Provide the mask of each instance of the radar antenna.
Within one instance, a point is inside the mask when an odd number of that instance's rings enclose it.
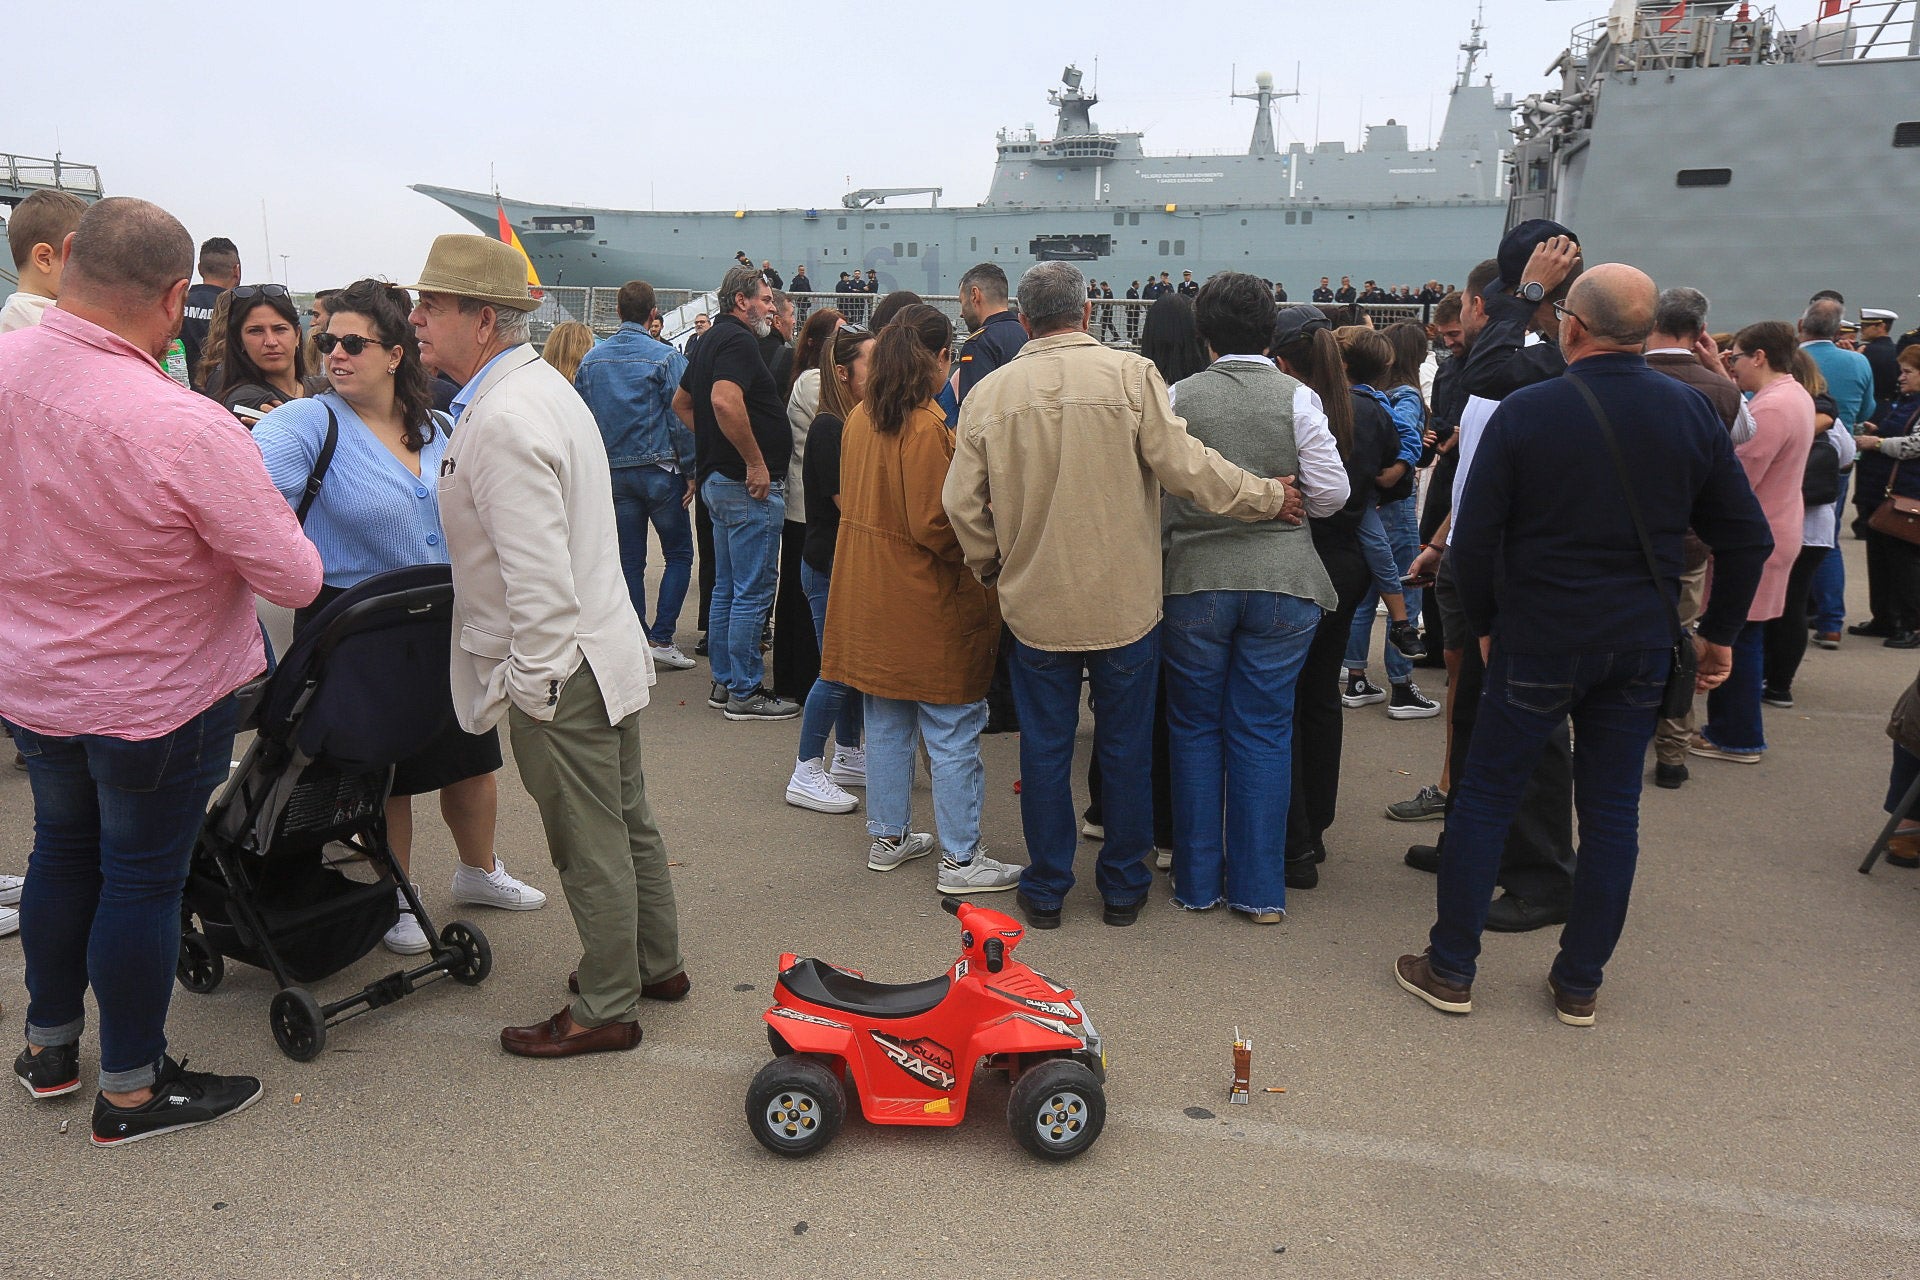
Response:
[[[1276,91],[1271,73],[1262,71],[1255,76],[1255,89],[1250,92],[1233,91],[1230,98],[1256,101],[1258,107],[1254,128],[1248,151],[1249,156],[1271,155],[1276,153],[1271,108],[1275,100],[1302,96],[1298,88],[1298,70],[1296,74],[1296,89],[1292,91]]]

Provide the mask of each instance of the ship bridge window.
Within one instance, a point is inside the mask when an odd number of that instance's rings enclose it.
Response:
[[[893,256],[896,261],[904,256],[904,242],[893,242]]]
[[[1184,256],[1185,252],[1185,244],[1184,240],[1175,240],[1173,252],[1175,256]]]
[[[1920,121],[1906,121],[1896,124],[1893,135],[1892,145],[1896,147],[1913,147],[1920,146]]]
[[[917,242],[909,242],[907,246],[907,256],[911,258],[919,256],[919,250]]]
[[[1115,212],[1113,221],[1115,226],[1124,226],[1126,221],[1126,216],[1124,212]]]
[[[1128,214],[1128,226],[1134,226],[1139,225],[1140,216],[1137,212]]]
[[[1314,215],[1313,211],[1310,210],[1301,212],[1301,225],[1311,225],[1313,221]]]
[[[1298,215],[1297,211],[1288,211],[1285,215],[1285,224],[1289,226],[1296,225],[1298,221]]]
[[[839,217],[835,220],[837,224],[836,229],[841,230],[847,229],[847,219],[844,217]]]
[[[589,215],[564,215],[562,216],[534,216],[531,223],[533,230],[544,232],[590,232],[595,230],[595,219]]]
[[[1158,246],[1158,252],[1160,256],[1168,256],[1169,252],[1169,241],[1164,239],[1159,241]]]
[[[1677,186],[1682,188],[1723,187],[1730,185],[1731,179],[1731,168],[1681,169],[1677,175]]]

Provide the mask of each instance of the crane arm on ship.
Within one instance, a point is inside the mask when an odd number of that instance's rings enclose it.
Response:
[[[849,209],[862,209],[874,204],[884,204],[889,197],[929,194],[934,198],[934,208],[943,192],[941,187],[925,188],[895,188],[859,189],[842,196],[842,205]]]

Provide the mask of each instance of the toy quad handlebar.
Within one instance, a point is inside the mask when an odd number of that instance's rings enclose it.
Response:
[[[940,900],[942,908],[958,918],[963,902],[956,897],[943,895]]]
[[[1005,966],[1008,943],[1000,936],[989,936],[981,945],[980,953],[989,972],[999,974]],[[984,910],[953,897],[943,895],[940,902],[944,910],[965,922],[963,908],[970,914]],[[963,944],[971,950],[974,945],[974,932],[969,928],[963,935]],[[998,919],[997,913],[988,913]]]

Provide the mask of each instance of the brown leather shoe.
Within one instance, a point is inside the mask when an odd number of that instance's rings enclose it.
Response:
[[[691,981],[684,970],[657,983],[642,984],[641,995],[646,998],[669,1002],[677,1001],[684,998],[690,990]],[[567,984],[569,992],[579,994],[577,970],[569,973]]]
[[[503,1051],[520,1056],[550,1058],[590,1053],[633,1049],[641,1043],[642,1031],[638,1022],[613,1022],[594,1028],[577,1030],[572,1034],[562,1034],[569,1018],[569,1011],[564,1009],[546,1021],[528,1026],[504,1028],[500,1037]]]
[[[1442,1012],[1464,1015],[1471,1012],[1470,987],[1458,985],[1437,976],[1431,969],[1430,950],[1418,955],[1402,955],[1395,963],[1394,970],[1397,982],[1405,990]]]
[[[1580,1027],[1593,1026],[1596,1020],[1595,1010],[1597,997],[1593,995],[1580,996],[1567,992],[1560,987],[1550,974],[1547,985],[1559,1021],[1567,1025]]]

